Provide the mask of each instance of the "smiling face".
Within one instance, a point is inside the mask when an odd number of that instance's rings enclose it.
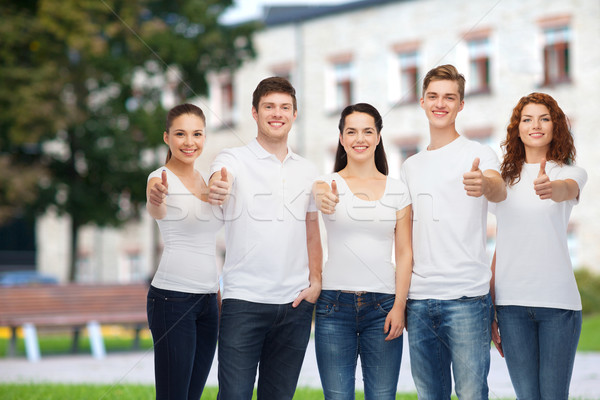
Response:
[[[170,162],[175,161],[185,163],[193,163],[202,152],[205,140],[205,124],[202,118],[196,115],[190,114],[183,114],[173,120],[168,132],[164,132],[163,138],[165,142],[170,148],[172,155]]]
[[[292,97],[288,93],[272,92],[260,98],[257,109],[253,107],[252,112],[253,117],[257,123],[258,133],[259,139],[274,143],[287,142],[288,135],[296,118],[297,114],[294,110]]]
[[[464,103],[460,98],[458,83],[451,80],[434,80],[429,83],[423,96],[420,101],[421,106],[425,111],[431,128],[443,129],[448,128],[454,128],[456,118],[458,113],[463,109]]]
[[[526,152],[534,150],[545,155],[550,147],[553,137],[553,123],[551,117],[550,112],[544,104],[530,103],[523,107],[519,124],[519,135],[524,145]]]
[[[373,116],[366,113],[358,112],[354,112],[346,116],[343,131],[340,135],[340,142],[346,152],[349,161],[359,161],[374,160],[374,156],[375,150],[380,141],[380,136],[377,130]]]

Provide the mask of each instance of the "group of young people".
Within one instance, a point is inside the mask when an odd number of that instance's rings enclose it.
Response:
[[[354,399],[357,361],[360,356],[366,399],[395,399],[403,348],[402,333],[407,330],[412,374],[420,399],[450,399],[453,377],[456,394],[462,399],[487,399],[491,340],[505,358],[518,399],[566,399],[581,325],[581,304],[567,248],[567,223],[587,178],[585,171],[574,165],[575,151],[566,116],[551,96],[536,92],[522,98],[513,111],[507,130],[502,163],[492,149],[458,134],[454,121],[464,105],[464,77],[451,65],[441,65],[426,73],[420,102],[429,122],[429,147],[404,161],[398,179],[390,178],[382,137],[383,119],[375,108],[365,102],[347,106],[340,115],[338,145],[333,173],[320,176],[312,164],[292,151],[286,142],[297,113],[295,90],[286,79],[274,77],[261,80],[252,96],[252,113],[257,125],[257,137],[245,146],[223,150],[214,160],[207,176],[193,168],[206,140],[204,113],[195,105],[181,104],[169,111],[163,140],[169,147],[166,165],[149,174],[147,192],[149,213],[157,220],[164,242],[164,252],[148,293],[148,319],[154,342],[156,399],[200,399],[218,343],[219,400],[251,400],[258,371],[257,399],[293,399],[315,313],[315,351],[325,399]],[[488,204],[497,217],[497,244],[491,268],[485,251]],[[221,276],[216,265],[216,233],[224,224],[226,256]],[[320,211],[326,229],[328,257],[324,266],[318,215]]]

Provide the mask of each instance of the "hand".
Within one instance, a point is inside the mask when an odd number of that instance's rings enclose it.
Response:
[[[335,213],[335,208],[339,200],[339,195],[336,182],[335,180],[332,180],[331,186],[331,190],[322,194],[318,206],[320,211],[324,214],[331,214]]]
[[[501,341],[501,337],[499,331],[497,322],[495,321],[496,320],[492,321],[491,331],[492,335],[492,340],[496,348],[501,356],[504,357]]]
[[[463,175],[463,180],[464,188],[468,196],[476,197],[480,197],[484,194],[486,181],[484,176],[482,172],[479,168],[480,158],[475,158],[473,162],[471,170]]]
[[[231,182],[229,182],[227,171],[225,167],[223,167],[220,172],[221,176],[220,179],[216,179],[211,182],[209,189],[209,203],[216,205],[222,205],[227,199],[229,195],[231,188]]]
[[[552,184],[550,180],[545,171],[546,161],[544,157],[540,163],[540,169],[537,177],[534,181],[534,189],[537,195],[542,199],[548,199],[552,198]]]
[[[321,285],[316,283],[311,283],[309,287],[302,290],[292,304],[292,307],[296,308],[303,300],[307,301],[314,304],[316,303],[320,295],[321,289]]]
[[[150,190],[149,197],[148,199],[151,204],[155,206],[159,206],[164,203],[164,200],[168,194],[168,190],[167,175],[166,170],[163,170],[161,176],[161,183],[155,183]]]
[[[384,328],[384,333],[388,333],[388,335],[385,339],[385,341],[390,341],[395,339],[402,335],[403,331],[405,327],[405,314],[404,309],[400,306],[394,305],[388,314],[385,321]]]

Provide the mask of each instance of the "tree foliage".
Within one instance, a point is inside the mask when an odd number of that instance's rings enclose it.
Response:
[[[145,178],[156,162],[150,150],[162,141],[165,111],[163,105],[166,94],[179,101],[207,93],[206,72],[236,68],[245,59],[253,55],[250,37],[255,25],[222,26],[218,18],[233,1],[227,0],[28,0],[1,5],[0,44],[0,164],[4,172],[0,177],[0,219],[24,210],[28,215],[37,215],[52,208],[71,217],[74,255],[78,228],[86,224],[117,225],[137,215],[139,206],[145,199]],[[70,279],[74,278],[74,256]]]

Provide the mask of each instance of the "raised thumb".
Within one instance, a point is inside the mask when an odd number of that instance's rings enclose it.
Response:
[[[546,165],[546,160],[547,159],[543,158],[540,163],[540,169],[538,174],[538,178],[544,175],[546,175],[545,169]]]
[[[337,196],[338,195],[338,191],[336,181],[334,180],[332,180],[331,189],[332,189],[332,193]]]
[[[227,182],[228,181],[228,177],[226,168],[224,167],[222,167],[221,172],[221,179],[223,182]]]
[[[474,172],[478,170],[479,168],[480,159],[479,158],[475,158],[472,165],[471,172]]]

